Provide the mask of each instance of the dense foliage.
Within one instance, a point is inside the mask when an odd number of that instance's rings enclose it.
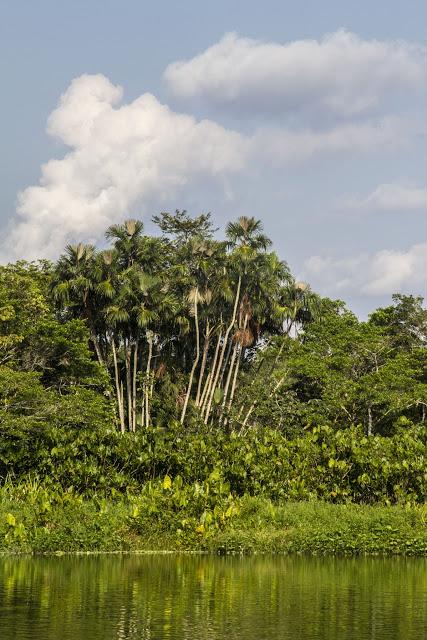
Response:
[[[139,495],[118,495],[109,499],[95,495],[88,498],[71,490],[53,489],[36,482],[6,483],[0,490],[0,550],[43,552],[143,550],[208,550],[219,554],[260,552],[301,552],[317,554],[384,554],[427,555],[426,506],[336,505],[318,501],[274,503],[263,497],[237,497],[221,492],[221,486],[212,482],[208,485],[181,486],[167,477],[155,487],[149,482]]]
[[[101,424],[133,432],[152,426],[167,428],[176,421],[190,431],[204,426],[242,433],[261,427],[277,428],[292,438],[315,426],[328,425],[338,430],[361,424],[366,434],[392,435],[400,425],[424,424],[427,401],[427,313],[419,297],[395,295],[391,306],[375,311],[366,322],[361,322],[340,302],[319,298],[306,284],[295,281],[286,265],[270,250],[260,222],[248,217],[227,225],[225,241],[216,240],[209,215],[192,218],[184,211],[154,217],[163,235],[144,236],[142,222],[131,220],[106,230],[110,247],[97,252],[91,245],[68,246],[55,265],[47,263],[9,265],[0,269],[0,369],[3,423],[17,422],[80,425],[89,428]]]
[[[388,437],[378,435],[367,438],[359,427],[336,431],[329,427],[318,427],[299,437],[288,439],[278,430],[250,431],[244,435],[207,431],[187,433],[180,428],[164,430],[150,429],[143,433],[123,434],[102,428],[80,429],[47,426],[36,428],[5,430],[0,446],[0,474],[4,477],[12,471],[17,479],[22,480],[32,474],[51,487],[71,488],[81,494],[114,495],[118,492],[136,493],[149,482],[161,487],[165,477],[170,477],[179,489],[185,484],[192,493],[196,485],[221,485],[227,495],[261,495],[274,500],[304,500],[317,498],[334,502],[395,503],[413,503],[427,501],[426,435],[417,428],[400,427],[395,435]]]
[[[142,222],[131,220],[107,229],[108,248],[99,250],[87,245],[68,246],[56,264],[20,262],[0,268],[0,478],[5,487],[17,484],[17,496],[34,494],[40,519],[57,504],[66,510],[74,500],[121,500],[118,512],[137,537],[145,531],[169,532],[191,545],[220,534],[230,518],[235,521],[249,496],[273,507],[286,501],[318,500],[344,504],[418,505],[426,502],[427,312],[420,297],[395,295],[391,305],[377,310],[362,322],[341,302],[320,298],[304,283],[294,281],[287,265],[272,252],[260,222],[248,217],[227,225],[225,241],[215,239],[209,214],[192,218],[184,211],[154,217],[162,235],[144,236]],[[3,524],[9,541],[20,541],[19,517],[7,507]]]

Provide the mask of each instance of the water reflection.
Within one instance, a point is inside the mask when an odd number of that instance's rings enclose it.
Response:
[[[2,640],[91,640],[166,639],[195,640],[199,639],[256,640],[268,639],[371,640],[419,640],[425,636],[427,627],[427,561],[423,559],[317,559],[301,557],[217,558],[202,556],[111,556],[86,557],[73,556],[57,558],[0,557],[0,636]]]

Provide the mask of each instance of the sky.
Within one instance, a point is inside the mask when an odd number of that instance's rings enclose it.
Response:
[[[319,293],[344,300],[362,317],[380,305],[389,304],[393,292],[427,295],[427,82],[426,3],[421,1],[271,0],[218,0],[214,3],[118,0],[60,2],[49,0],[0,0],[0,137],[2,148],[0,167],[0,261],[57,257],[68,242],[93,242],[102,245],[104,230],[112,223],[131,217],[143,218],[148,232],[153,231],[151,216],[163,210],[186,209],[193,214],[210,211],[218,227],[241,215],[260,217],[281,258],[287,260],[296,278],[309,282]]]

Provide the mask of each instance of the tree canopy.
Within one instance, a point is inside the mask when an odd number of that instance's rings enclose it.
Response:
[[[57,262],[19,263],[0,267],[0,362],[2,378],[3,419],[35,421],[55,410],[66,421],[64,410],[71,411],[79,423],[79,401],[94,406],[93,420],[103,419],[122,432],[135,432],[153,426],[167,427],[177,422],[191,430],[201,425],[241,433],[268,426],[280,430],[290,438],[324,424],[339,429],[362,424],[366,434],[392,435],[404,424],[425,422],[427,399],[427,311],[420,296],[394,294],[391,305],[375,310],[366,321],[360,321],[342,302],[321,298],[307,283],[296,281],[286,262],[277,256],[260,220],[244,216],[226,225],[224,239],[219,239],[209,213],[191,217],[186,211],[164,212],[152,218],[160,230],[158,235],[147,235],[141,220],[127,220],[106,229],[107,248],[81,244],[67,246]]]

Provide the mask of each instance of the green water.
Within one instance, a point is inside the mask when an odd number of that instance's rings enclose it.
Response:
[[[0,557],[0,640],[65,640],[186,639],[269,640],[283,639],[360,640],[421,640],[427,637],[427,559],[317,559],[302,557],[286,557],[220,558],[204,556],[159,556],[42,557]]]

